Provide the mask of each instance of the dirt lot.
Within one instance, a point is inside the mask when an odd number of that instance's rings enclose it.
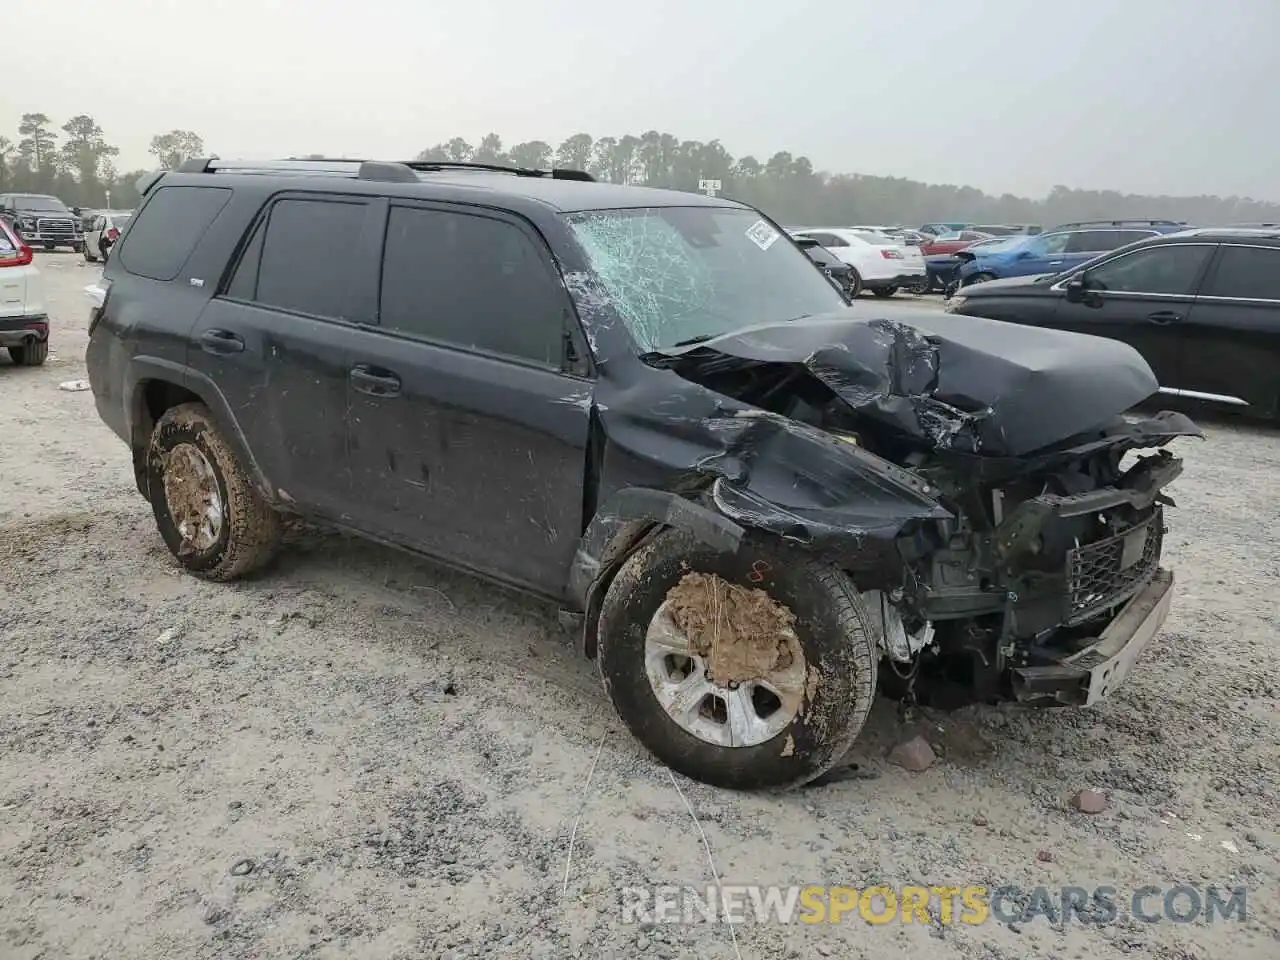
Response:
[[[944,757],[925,773],[908,773],[883,761],[906,728],[888,703],[873,715],[858,778],[789,795],[733,795],[681,780],[697,824],[669,775],[631,742],[549,607],[356,540],[302,536],[264,576],[233,586],[206,585],[175,570],[132,483],[125,448],[96,418],[91,393],[59,391],[58,383],[84,377],[84,286],[96,273],[69,254],[40,256],[50,293],[55,361],[32,371],[0,364],[0,958],[81,958],[740,957],[943,958],[1273,958],[1280,955],[1280,754],[1280,594],[1280,434],[1236,426],[1210,425],[1208,441],[1181,443],[1189,468],[1178,484],[1167,553],[1180,578],[1172,622],[1114,701],[1090,711],[1042,713],[990,708],[933,718],[924,726]],[[619,888],[640,884],[708,884],[713,876],[699,826],[725,883],[924,884],[1116,887],[1122,909],[1140,886],[1248,886],[1248,920],[1152,924],[1124,918],[1109,924],[868,925],[852,913],[840,925],[709,927],[620,925]],[[1066,799],[1084,786],[1106,792],[1110,809],[1094,817],[1070,810]]]

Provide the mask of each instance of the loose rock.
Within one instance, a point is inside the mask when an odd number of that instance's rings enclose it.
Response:
[[[909,771],[918,772],[928,769],[936,760],[936,754],[928,742],[922,736],[917,736],[912,739],[899,744],[893,748],[888,757],[889,762],[899,766]]]
[[[1105,795],[1094,790],[1084,789],[1076,793],[1070,801],[1073,808],[1087,814],[1099,814],[1107,808],[1107,801]]]

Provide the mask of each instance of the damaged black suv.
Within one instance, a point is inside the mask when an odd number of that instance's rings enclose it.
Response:
[[[600,183],[583,174],[436,163],[196,161],[142,183],[142,208],[106,268],[90,321],[89,372],[99,414],[131,447],[137,488],[150,501],[161,536],[183,567],[207,579],[230,580],[267,563],[280,541],[282,517],[321,521],[395,544],[553,599],[579,618],[583,653],[596,659],[610,698],[633,733],[671,768],[710,783],[738,788],[803,784],[837,764],[860,732],[882,676],[903,697],[960,691],[970,700],[1089,705],[1116,688],[1167,615],[1173,576],[1160,566],[1167,486],[1182,465],[1163,445],[1199,431],[1180,413],[1128,420],[1122,413],[1158,389],[1149,367],[1131,347],[1100,338],[936,313],[895,311],[891,320],[858,311],[769,218],[726,199]]]

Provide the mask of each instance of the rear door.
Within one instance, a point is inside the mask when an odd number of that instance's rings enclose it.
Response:
[[[1280,248],[1225,242],[1191,309],[1189,318],[1181,327],[1183,354],[1177,388],[1212,395],[1211,399],[1234,406],[1246,404],[1259,415],[1276,416],[1280,408]]]
[[[591,413],[592,384],[567,351],[568,335],[577,321],[566,291],[543,240],[529,224],[501,213],[445,205],[394,201],[387,218],[378,325],[360,333],[347,366],[347,433],[361,527],[451,561],[550,594],[560,594],[583,526],[586,449]]]
[[[1085,271],[1087,293],[1082,302],[1072,302],[1060,295],[1054,318],[1055,327],[1111,338],[1130,344],[1147,360],[1162,387],[1178,384],[1183,354],[1183,327],[1191,311],[1197,289],[1214,251],[1213,243],[1168,243],[1123,252]],[[1065,280],[1054,285],[1061,289]]]
[[[211,299],[193,330],[189,364],[221,387],[252,452],[282,501],[296,503],[299,509],[344,523],[352,490],[347,455],[347,367],[357,330],[374,317],[382,202],[352,195],[283,193],[271,199],[261,214],[224,289]]]

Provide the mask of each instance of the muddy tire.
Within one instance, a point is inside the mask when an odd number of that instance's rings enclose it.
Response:
[[[48,340],[41,341],[29,340],[24,345],[8,348],[11,360],[14,364],[22,366],[38,366],[44,364],[48,356],[49,350],[49,344]]]
[[[281,540],[281,517],[259,496],[203,403],[186,403],[171,408],[162,415],[151,434],[145,461],[148,494],[160,534],[174,557],[190,572],[207,580],[230,581],[266,564],[272,558]]]
[[[899,288],[896,286],[889,286],[887,287],[881,287],[873,288],[872,292],[876,297],[883,298],[890,298],[897,294]]]
[[[862,729],[874,698],[876,682],[875,644],[866,610],[846,575],[800,551],[771,540],[747,540],[733,556],[719,552],[678,531],[669,529],[637,550],[620,569],[603,599],[598,635],[598,665],[608,694],[626,726],[659,760],[683,775],[719,787],[744,790],[798,786],[818,777],[842,759]],[[760,742],[748,736],[737,746],[714,743],[692,731],[685,712],[682,720],[659,700],[659,683],[653,679],[654,643],[648,638],[677,586],[690,574],[714,575],[727,589],[764,590],[770,600],[795,616],[791,637],[802,653],[798,709],[760,728]],[[696,725],[714,721],[715,695],[697,706]],[[728,698],[735,686],[717,687]]]

